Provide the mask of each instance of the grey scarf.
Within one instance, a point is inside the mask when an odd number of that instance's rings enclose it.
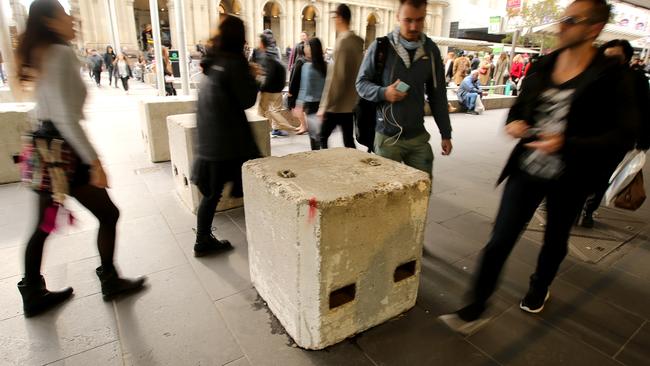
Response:
[[[398,27],[389,35],[389,39],[399,57],[402,59],[407,68],[410,68],[411,62],[409,55],[408,50],[416,50],[415,54],[413,58],[413,62],[415,62],[425,55],[424,45],[426,37],[423,33],[418,41],[409,41],[403,38],[400,34],[400,28]]]

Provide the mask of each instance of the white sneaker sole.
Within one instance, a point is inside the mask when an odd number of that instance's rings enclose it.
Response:
[[[536,309],[531,309],[523,304],[523,300],[521,303],[520,301],[520,309],[529,313],[533,313],[534,314],[540,313],[543,309],[546,302],[550,297],[550,291],[547,291],[546,298],[545,296],[544,302],[540,308]]]
[[[438,317],[446,326],[452,330],[465,336],[470,336],[475,333],[485,325],[489,322],[490,318],[480,318],[474,321],[467,322],[463,320],[456,314],[446,314]]]

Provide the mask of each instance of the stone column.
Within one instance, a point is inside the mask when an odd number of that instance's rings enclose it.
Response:
[[[355,6],[356,14],[357,15],[352,15],[357,19],[355,31],[360,37],[362,33],[363,22],[362,21],[362,7],[360,6]]]
[[[432,34],[435,36],[442,36],[443,18],[443,9],[442,5],[435,4],[437,5],[434,5],[433,13],[433,17]]]
[[[284,24],[284,29],[286,29],[285,35],[286,33],[285,41],[292,50],[296,43],[294,40],[295,35],[294,24],[296,16],[295,11],[295,4],[294,0],[286,0],[286,12],[285,16],[286,24]]]
[[[323,13],[321,21],[322,21],[322,29],[323,31],[320,37],[324,51],[329,45],[330,24],[329,17],[330,19],[329,12],[329,3],[323,1],[322,8],[322,13]]]
[[[209,0],[209,7],[208,11],[209,15],[210,38],[215,34],[218,28],[219,22],[219,15],[218,0]]]
[[[169,22],[171,40],[172,48],[175,48],[179,46],[178,37],[176,30],[176,11],[175,6],[173,0],[167,0],[167,6]]]
[[[247,40],[250,48],[252,49],[256,47],[257,43],[255,39],[255,34],[253,14],[254,14],[254,0],[244,0],[244,9],[242,9],[245,15],[246,26]]]
[[[330,45],[330,47],[334,48],[336,44],[336,28],[334,19],[330,16],[329,22],[330,24],[330,33],[328,36],[328,42]],[[337,4],[335,3],[329,3],[328,9],[329,7],[329,12],[335,11],[336,9]]]

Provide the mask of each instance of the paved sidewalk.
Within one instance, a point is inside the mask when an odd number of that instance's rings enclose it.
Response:
[[[433,190],[425,238],[425,253],[417,306],[404,315],[323,351],[303,351],[295,346],[251,286],[247,261],[246,224],[242,208],[215,216],[216,235],[230,239],[236,249],[221,256],[196,259],[192,255],[194,218],[173,192],[170,163],[152,164],[146,157],[140,131],[137,96],[154,94],[152,89],[133,81],[131,95],[107,86],[97,89],[91,84],[86,127],[107,166],[111,184],[110,194],[121,209],[116,262],[125,276],[148,275],[150,285],[141,294],[104,304],[94,270],[100,263],[94,243],[97,221],[77,205],[71,205],[79,223],[52,236],[45,249],[44,272],[50,288],[71,285],[76,291],[73,299],[56,310],[33,319],[24,319],[16,284],[22,276],[23,246],[33,225],[35,195],[16,184],[0,186],[0,365],[232,365],[545,365],[647,365],[650,361],[650,230],[646,225],[641,234],[595,265],[568,258],[551,290],[553,295],[543,313],[534,317],[519,310],[518,306],[536,262],[539,244],[523,237],[510,258],[490,313],[494,317],[486,327],[467,339],[452,333],[435,318],[460,306],[481,248],[487,240],[501,191],[493,186],[513,143],[500,132],[505,110],[487,111],[483,116],[452,115],[455,148],[451,157],[441,157],[437,130],[431,118],[427,122],[436,155]],[[273,155],[282,155],[310,148],[307,135],[272,139]],[[650,220],[650,203],[628,217],[647,225]],[[331,145],[343,146],[338,131],[331,138]]]

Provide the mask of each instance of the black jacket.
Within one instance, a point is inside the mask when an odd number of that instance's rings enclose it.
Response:
[[[635,85],[634,88],[637,106],[639,113],[639,132],[637,140],[637,149],[646,150],[650,149],[650,92],[649,81],[644,72],[637,70],[630,70]]]
[[[295,108],[297,99],[300,89],[301,77],[302,67],[305,63],[305,59],[301,57],[296,60],[293,66],[289,83],[289,94],[292,94],[288,98],[288,107],[291,109]]]
[[[561,178],[565,183],[574,184],[590,191],[598,184],[608,177],[627,151],[634,145],[637,116],[637,111],[633,103],[631,81],[625,69],[612,60],[599,53],[584,73],[580,84],[575,91],[567,118],[564,146],[560,151],[566,167]],[[523,83],[522,91],[510,111],[506,124],[516,120],[524,120],[532,126],[535,122],[534,112],[540,94],[551,85],[551,77],[555,63],[560,51],[556,51],[533,65]],[[518,168],[520,156],[526,148],[524,144],[531,141],[522,139],[515,147],[498,182],[500,183]]]
[[[113,64],[117,56],[116,57],[115,53],[107,53],[109,52],[105,53],[103,57],[103,61],[107,68],[115,66]]]
[[[260,154],[244,111],[253,106],[256,101],[258,90],[256,82],[250,71],[248,63],[243,55],[221,53],[209,56],[202,61],[203,71],[206,75],[200,83],[197,107],[197,127],[198,133],[197,158],[212,161],[243,160],[258,157]]]

